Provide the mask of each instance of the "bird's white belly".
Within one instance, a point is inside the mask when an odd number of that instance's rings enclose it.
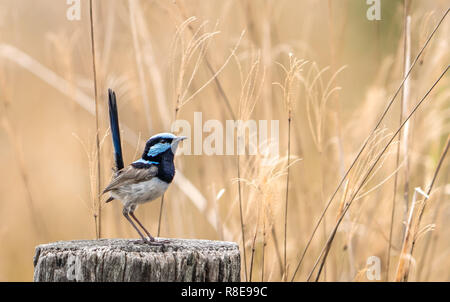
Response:
[[[151,179],[151,180],[134,184],[127,185],[119,188],[115,193],[119,199],[124,203],[136,203],[134,204],[144,203],[148,201],[151,201],[161,196],[167,189],[169,184],[163,181],[156,177]]]

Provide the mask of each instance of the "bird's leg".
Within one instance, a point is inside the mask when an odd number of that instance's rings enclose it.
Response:
[[[129,214],[131,215],[131,216],[139,225],[145,232],[147,234],[149,238],[151,243],[158,244],[165,244],[171,242],[168,240],[156,241],[154,237],[152,236],[151,235],[137,218],[134,214],[133,210],[132,212],[131,210]]]
[[[124,216],[130,223],[135,229],[143,240],[144,242],[149,243],[151,242],[146,238],[145,238],[141,232],[137,227],[129,216],[129,214],[128,209],[124,208],[123,210],[123,214]]]
[[[136,221],[141,228],[142,228],[149,238],[151,242],[154,242],[155,240],[153,236],[151,236],[151,235],[143,225],[137,218],[134,214],[133,210],[132,212],[131,210],[129,213],[132,218]]]

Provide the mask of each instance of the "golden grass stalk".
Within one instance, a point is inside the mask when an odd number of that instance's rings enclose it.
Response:
[[[373,137],[370,141],[365,151],[353,172],[349,177],[349,182],[353,184],[350,195],[354,194],[354,189],[360,184],[362,184],[361,191],[364,192],[359,193],[355,196],[355,200],[361,199],[377,189],[390,179],[394,175],[396,174],[399,169],[398,168],[393,172],[389,175],[385,177],[375,184],[370,188],[365,189],[371,181],[376,176],[383,166],[388,158],[393,153],[392,151],[384,153],[379,161],[379,163],[370,176],[363,185],[362,182],[364,176],[364,172],[376,159],[379,151],[382,147],[384,141],[389,138],[390,134],[384,134],[386,129],[380,129],[375,133]],[[345,191],[343,195],[346,195]]]
[[[443,16],[442,16],[440,20],[428,37],[412,63],[407,73],[401,82],[399,86],[390,100],[387,106],[379,118],[375,126],[367,138],[358,152],[355,158],[352,162],[350,166],[346,171],[344,175],[341,179],[337,187],[329,199],[317,222],[314,227],[313,231],[301,255],[293,275],[291,281],[294,281],[297,273],[300,268],[302,263],[314,237],[316,233],[318,228],[336,195],[339,191],[348,175],[353,168],[360,157],[362,153],[366,147],[370,137],[372,136],[379,127],[387,114],[408,77],[424,51],[440,26],[445,19],[450,9],[447,9]]]
[[[406,281],[408,273],[408,269],[406,268],[412,255],[408,252],[408,248],[411,243],[414,231],[413,230],[413,216],[416,204],[416,200],[418,191],[417,188],[414,192],[413,198],[409,212],[408,218],[406,222],[404,236],[396,274],[395,281],[397,282],[402,281]]]
[[[100,211],[102,207],[102,202],[96,203],[96,199],[98,198],[99,194],[97,194],[98,186],[98,165],[97,165],[99,154],[104,144],[105,140],[109,133],[108,130],[99,142],[99,149],[97,149],[96,141],[97,133],[95,137],[95,141],[93,142],[88,139],[86,144],[77,134],[73,133],[73,135],[78,141],[82,147],[84,151],[88,161],[89,174],[90,194],[91,205],[89,208],[94,218],[94,228],[96,236],[98,236],[98,224],[96,219],[100,204]]]
[[[266,219],[263,219],[263,229],[262,248],[261,273],[261,282],[264,282],[265,266],[265,258],[266,244],[267,246],[266,239]]]
[[[285,73],[284,84],[276,83],[275,84],[282,88],[283,96],[283,100],[287,113],[288,128],[287,149],[287,172],[286,181],[284,221],[283,258],[284,268],[282,274],[285,281],[287,280],[287,237],[288,215],[289,185],[289,178],[290,174],[289,172],[291,152],[291,126],[293,110],[298,95],[298,91],[300,82],[302,67],[307,63],[307,61],[294,57],[292,53],[289,54],[289,64],[288,68],[284,67],[283,65],[279,64]]]
[[[229,99],[226,94],[218,77],[213,75],[215,75],[216,74],[215,69],[210,61],[209,57],[207,52],[205,52],[204,60],[207,68],[213,77],[215,83],[220,96],[221,96],[225,103],[227,109],[229,113],[233,120],[236,120],[236,116],[233,110]],[[183,2],[177,1],[176,4],[179,11],[183,19],[188,20],[186,10],[183,4]],[[189,30],[190,30],[192,34],[195,34],[195,30],[193,26],[189,23],[187,26]]]
[[[275,231],[274,218],[277,214],[279,205],[283,189],[282,184],[284,183],[283,179],[286,174],[286,165],[287,157],[276,159],[266,164],[262,164],[263,157],[258,155],[255,158],[251,159],[243,170],[247,172],[246,177],[241,179],[242,183],[247,185],[252,189],[246,199],[248,201],[247,212],[245,216],[247,220],[247,224],[255,225],[255,231],[253,234],[253,239],[251,244],[252,252],[251,257],[256,251],[257,236],[262,233],[262,237],[261,253],[262,257],[260,270],[262,275],[261,280],[264,280],[264,264],[266,253],[265,251],[267,242],[266,235],[268,229],[272,232],[273,239],[273,243],[280,268],[280,272],[283,273],[283,262],[279,252],[279,247]],[[255,267],[253,263],[254,257],[250,259],[250,279],[252,278]],[[299,158],[291,162],[291,166],[300,160]]]
[[[432,192],[432,189],[437,178],[437,176],[441,168],[450,146],[450,135],[448,135],[446,143],[443,151],[438,162],[438,164],[433,175],[433,177],[427,192],[419,210],[418,218],[416,222],[414,230],[417,230],[412,239],[411,246],[408,254],[412,257],[417,240],[419,236],[418,231],[428,202],[427,202]],[[406,281],[408,280],[409,266],[409,260],[407,264],[402,272],[400,272],[401,277],[397,275],[401,280]]]
[[[322,153],[323,147],[323,140],[325,125],[324,126],[327,106],[326,108],[327,103],[333,94],[342,88],[338,86],[334,87],[332,86],[338,74],[344,70],[347,66],[343,66],[336,71],[327,82],[326,86],[324,85],[322,77],[325,72],[330,68],[328,67],[319,70],[316,63],[313,63],[306,77],[301,79],[305,87],[306,93],[306,105],[308,122],[312,135],[313,140],[319,152]]]
[[[324,138],[326,126],[327,106],[328,101],[342,88],[338,86],[332,86],[339,73],[347,67],[343,66],[334,73],[325,85],[323,78],[324,74],[331,68],[325,67],[320,70],[314,61],[305,78],[300,77],[305,89],[306,108],[308,124],[310,128],[312,138],[320,156],[318,169],[322,175],[320,179],[321,197],[321,202],[325,204],[324,191],[324,177],[323,164],[325,160],[324,155]],[[323,224],[323,230],[324,240],[326,240],[326,222],[324,219]],[[326,270],[324,276],[326,281]]]
[[[208,22],[203,22],[199,27],[197,31],[193,33],[192,37],[188,42],[184,36],[186,29],[189,24],[196,21],[196,17],[192,17],[185,20],[178,28],[176,34],[173,48],[174,56],[179,44],[180,47],[180,56],[177,77],[173,81],[175,85],[175,90],[176,100],[174,121],[175,119],[176,121],[180,108],[186,103],[184,98],[186,98],[193,80],[198,70],[210,41],[213,37],[219,33],[218,31],[208,32],[201,33]],[[190,76],[187,75],[189,64],[192,58],[194,60],[194,66]],[[192,57],[197,53],[196,60]],[[171,67],[175,68],[175,63],[173,63]],[[175,72],[173,69],[173,77],[175,78]]]
[[[326,261],[329,250],[334,239],[338,228],[343,218],[360,190],[367,180],[371,174],[376,165],[389,147],[392,142],[401,130],[406,123],[414,114],[417,110],[434,88],[439,82],[449,69],[450,65],[448,65],[438,78],[429,89],[426,93],[416,105],[414,108],[392,137],[390,138],[388,142],[383,149],[379,154],[365,175],[365,176],[355,193],[348,203],[330,235],[325,245],[315,263],[308,277],[308,281],[311,277],[316,268],[319,262],[321,263],[316,276],[315,280],[317,281],[320,276],[323,267]]]
[[[89,1],[90,23],[91,45],[92,60],[92,64],[94,81],[94,89],[95,111],[96,140],[97,156],[97,186],[96,197],[95,199],[97,212],[94,215],[95,224],[97,225],[97,230],[96,237],[97,239],[101,238],[101,204],[100,200],[101,184],[101,169],[100,150],[99,127],[99,107],[97,93],[97,79],[96,68],[95,45],[94,26],[93,15],[93,11],[92,0]]]
[[[255,248],[258,231],[258,223],[255,224],[255,229],[252,241],[251,250],[250,268],[249,271],[249,282],[253,281],[252,280],[253,272],[254,258],[256,247]],[[259,222],[260,211],[258,208],[258,213],[257,222]]]
[[[236,158],[237,162],[237,166],[238,188],[238,192],[239,208],[240,222],[241,228],[242,246],[244,262],[244,273],[246,283],[248,281],[247,266],[246,246],[245,235],[245,226],[244,222],[243,211],[241,187],[241,178],[240,159],[240,155],[238,154]],[[239,137],[238,139],[238,146],[239,144]]]
[[[287,257],[287,234],[288,216],[288,212],[289,190],[289,170],[291,151],[291,123],[292,119],[291,116],[291,112],[289,112],[288,123],[288,148],[287,171],[286,184],[285,205],[285,213],[284,218],[285,216],[284,225],[284,281],[288,280],[287,279],[288,270]]]
[[[220,215],[218,206],[219,201],[222,197],[224,194],[226,190],[223,188],[221,189],[220,189],[214,197],[214,212],[217,219],[216,228],[217,226],[219,240],[224,240],[223,231],[222,232],[222,227],[224,223],[221,218]],[[216,186],[213,186],[213,192],[216,192],[214,187]]]
[[[238,153],[236,159],[237,163],[238,193],[239,209],[241,232],[242,242],[242,246],[244,262],[244,271],[245,281],[247,281],[248,280],[247,267],[246,244],[245,237],[245,227],[243,213],[242,197],[241,188],[241,175],[240,160],[240,156]],[[238,147],[239,145],[239,134],[238,136]]]
[[[394,175],[398,169],[372,186],[371,188],[366,188],[373,178],[377,175],[392,152],[385,152],[381,158],[377,168],[373,171],[371,176],[366,180],[365,184],[362,183],[365,171],[373,164],[380,153],[384,142],[389,138],[389,134],[386,134],[386,128],[377,131],[368,143],[367,147],[352,172],[344,183],[343,192],[338,208],[337,215],[335,219],[335,223],[337,222],[348,204],[347,196],[352,196],[355,192],[356,188],[361,185],[361,189],[362,193],[358,193],[354,199],[354,201],[361,199],[377,189]],[[355,276],[356,272],[353,244],[352,241],[356,228],[344,228],[344,232],[347,232],[346,242],[350,271],[350,276]],[[350,216],[350,215],[345,215],[345,223],[349,226],[353,225]],[[326,280],[325,269],[324,271],[324,280]]]
[[[192,84],[201,64],[205,59],[206,53],[212,38],[219,33],[218,31],[208,32],[203,32],[207,22],[203,22],[193,34],[191,39],[188,42],[184,36],[185,31],[196,19],[194,16],[184,21],[179,27],[176,34],[173,50],[174,54],[177,49],[180,45],[180,54],[179,65],[177,69],[178,73],[177,79],[173,81],[175,84],[175,89],[174,89],[176,97],[174,121],[176,120],[180,109],[186,104],[192,100],[210,84],[224,69],[228,64],[230,60],[234,55],[239,46],[245,31],[242,32],[236,44],[232,50],[230,55],[225,59],[225,61],[219,69],[195,91],[189,94]],[[187,74],[191,60],[195,62],[189,77]],[[175,72],[173,71],[173,76],[175,76]],[[175,68],[174,63],[172,68]]]
[[[237,132],[237,146],[240,146],[242,138],[244,134],[241,128],[243,122],[247,121],[250,117],[258,100],[260,99],[262,87],[264,82],[265,71],[260,76],[260,70],[261,58],[259,52],[256,58],[253,62],[249,71],[245,79],[242,79],[242,68],[238,60],[236,60],[241,77],[241,84],[242,86],[240,95],[238,111],[240,124],[239,124]],[[244,263],[244,272],[245,280],[248,281],[246,248],[245,231],[243,208],[241,181],[240,151],[238,149],[236,158],[237,164],[237,172],[238,194],[239,208],[242,244]],[[250,265],[250,282],[252,277],[254,246],[258,229],[256,227],[252,248],[252,257]],[[236,58],[234,52],[232,57]]]
[[[281,184],[280,179],[285,173],[284,163],[286,160],[285,158],[271,161],[271,163],[266,165],[263,162],[264,156],[260,154],[253,159],[249,161],[246,167],[247,174],[247,178],[240,179],[244,184],[248,184],[253,189],[247,198],[249,204],[247,210],[246,216],[249,220],[248,224],[252,224],[255,226],[251,246],[250,266],[249,275],[249,281],[251,282],[253,278],[255,266],[255,255],[257,248],[257,239],[259,234],[262,234],[262,238],[261,253],[262,257],[260,266],[261,276],[261,280],[264,280],[264,269],[266,238],[266,224],[273,228],[273,220],[271,210],[275,201],[279,184]],[[259,88],[261,94],[263,83],[261,82]],[[274,237],[275,248],[279,247],[278,246]],[[265,144],[260,142],[260,145]],[[280,171],[277,170],[280,166]]]
[[[409,0],[405,0],[404,5],[404,66],[403,75],[404,77],[410,66],[411,32],[410,30],[411,18],[408,13]],[[394,180],[394,188],[391,212],[391,218],[389,234],[388,247],[386,265],[386,280],[389,280],[390,260],[390,254],[392,242],[394,218],[395,214],[398,175],[396,172]],[[407,144],[408,138],[404,137],[404,154],[406,159],[405,180],[404,194],[405,200],[405,217],[408,210],[408,177],[409,179],[408,159]],[[403,86],[402,96],[402,100],[400,104],[400,125],[402,122],[403,116],[406,115],[407,109],[407,102],[409,95],[409,78]],[[398,144],[397,148],[396,167],[399,167],[401,144]],[[406,136],[408,135],[409,121],[403,131]],[[402,132],[399,135],[399,141],[402,142]]]
[[[346,180],[344,186],[344,191],[340,201],[337,215],[336,220],[337,221],[342,214],[345,207],[346,207],[347,203],[346,204],[347,195],[349,187],[349,180]]]
[[[432,232],[426,237],[424,245],[423,243],[424,248],[421,254],[421,258],[419,262],[422,264],[418,268],[417,276],[423,281],[428,281],[429,274],[432,270],[432,265],[425,265],[428,258],[433,259],[433,257],[437,241],[438,236],[437,236],[436,232]],[[445,190],[448,185],[444,185],[440,193],[439,200],[435,206],[431,220],[437,222],[439,218],[439,214],[442,212],[441,209],[442,206],[445,201],[446,190]],[[448,180],[450,173],[446,173],[443,180],[443,184],[448,184]],[[425,274],[422,278],[423,268],[428,268]]]
[[[405,162],[404,177],[404,186],[403,191],[405,207],[404,218],[408,212],[409,190],[409,177],[410,179],[409,170],[409,134],[410,122],[407,122],[403,128],[402,141],[401,141],[403,153],[403,157]],[[407,14],[405,22],[405,33],[404,68],[404,73],[406,73],[410,66],[411,39],[411,16]],[[410,92],[410,78],[405,83],[403,87],[402,96],[402,116],[407,114],[408,109],[408,103]]]
[[[161,197],[160,209],[158,222],[157,237],[161,236],[160,235],[161,225],[162,217],[164,202],[164,193]]]

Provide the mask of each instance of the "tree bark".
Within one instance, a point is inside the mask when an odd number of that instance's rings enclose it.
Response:
[[[97,282],[136,281],[141,282],[164,281],[221,281],[225,282],[240,281],[240,256],[238,244],[231,242],[185,239],[168,239],[169,243],[162,245],[148,245],[139,240],[121,239],[102,239],[96,240],[63,241],[36,246],[34,261],[34,282],[90,281]]]

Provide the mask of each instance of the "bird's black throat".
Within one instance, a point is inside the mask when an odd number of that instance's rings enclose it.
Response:
[[[163,181],[169,183],[171,183],[173,179],[175,174],[174,157],[173,153],[172,152],[170,148],[169,150],[165,152],[162,154],[160,163],[158,166],[158,172],[157,177]]]
[[[141,169],[147,169],[154,165],[158,166],[158,173],[156,176],[161,180],[167,183],[171,183],[174,177],[175,173],[174,159],[174,155],[170,147],[169,149],[155,156],[149,156],[144,152],[142,159],[150,163],[146,163],[138,162],[132,164],[134,168]],[[151,165],[150,162],[154,162]]]

